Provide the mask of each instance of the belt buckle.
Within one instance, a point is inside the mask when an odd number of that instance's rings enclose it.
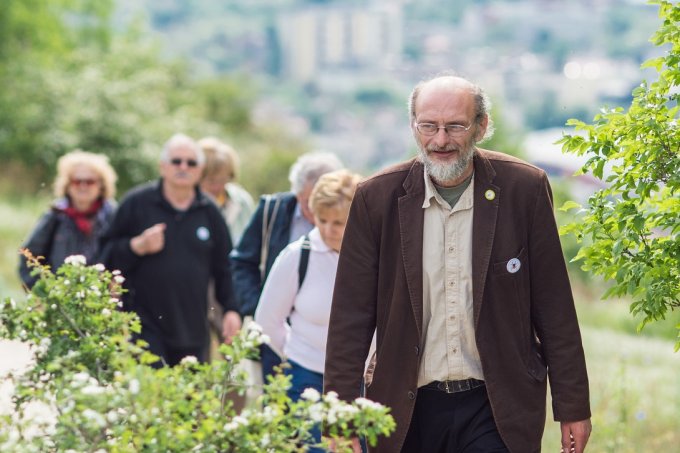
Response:
[[[470,380],[457,381],[451,381],[447,380],[443,382],[443,390],[448,394],[461,392],[469,390],[472,388]]]

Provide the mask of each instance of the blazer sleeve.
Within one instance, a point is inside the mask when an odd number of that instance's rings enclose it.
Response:
[[[262,234],[262,227],[265,198],[261,197],[256,210],[244,232],[238,245],[231,253],[231,271],[236,302],[242,315],[247,316],[254,315],[259,299],[262,283],[259,267],[261,258]]]
[[[360,184],[352,203],[340,253],[332,304],[327,343],[324,377],[324,392],[335,391],[341,399],[349,401],[359,396],[366,361],[376,326],[379,244],[371,226],[370,213]]]
[[[577,317],[552,205],[552,192],[546,175],[543,173],[536,197],[533,217],[531,221],[529,239],[529,260],[531,268],[531,310],[532,322],[541,343],[542,352],[548,368],[555,421],[575,421],[590,418],[589,389],[585,359]]]
[[[53,239],[59,220],[54,211],[50,210],[41,216],[31,234],[22,247],[29,250],[33,256],[37,257],[41,256],[45,258],[46,265],[50,263],[50,250]],[[19,274],[22,281],[27,288],[31,289],[39,277],[31,275],[32,269],[28,265],[27,259],[21,253],[19,261]]]

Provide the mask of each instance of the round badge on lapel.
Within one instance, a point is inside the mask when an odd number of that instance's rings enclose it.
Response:
[[[491,189],[488,189],[485,193],[484,195],[486,199],[490,201],[494,200],[496,196],[495,192]]]
[[[202,226],[196,229],[196,235],[200,241],[207,241],[210,237],[210,232],[207,227]]]
[[[517,258],[513,258],[507,262],[506,268],[509,273],[514,273],[518,272],[521,266],[521,261]]]

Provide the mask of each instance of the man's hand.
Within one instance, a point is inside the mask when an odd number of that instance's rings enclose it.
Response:
[[[164,248],[164,232],[166,228],[166,223],[158,223],[144,230],[140,235],[133,237],[130,241],[130,248],[136,255],[141,256],[158,253]]]
[[[573,422],[561,422],[561,437],[562,453],[583,453],[591,432],[592,431],[592,427],[590,419]]]
[[[222,322],[222,335],[226,344],[230,344],[234,336],[238,333],[241,328],[242,323],[240,315],[235,311],[229,311],[224,314]]]

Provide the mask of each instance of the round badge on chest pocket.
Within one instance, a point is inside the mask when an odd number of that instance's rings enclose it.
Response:
[[[517,258],[513,258],[507,262],[506,268],[509,273],[514,273],[518,272],[521,266],[521,261]]]

